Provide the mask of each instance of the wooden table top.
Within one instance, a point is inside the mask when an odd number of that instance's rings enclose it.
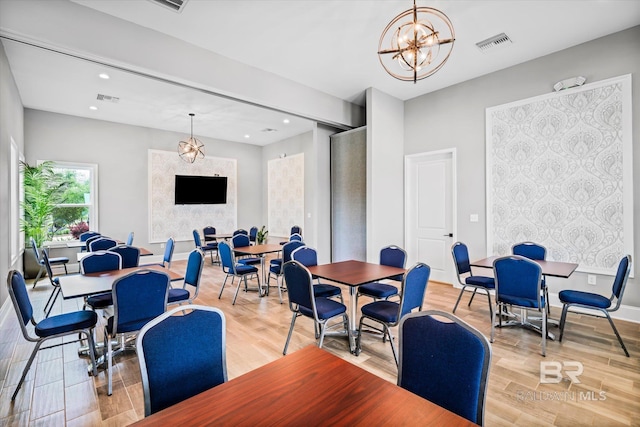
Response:
[[[170,425],[271,426],[290,425],[305,426],[328,425],[418,425],[475,426],[471,422],[435,404],[374,375],[332,354],[313,346],[309,346],[290,354],[139,421],[136,425],[143,426]]]
[[[339,262],[309,267],[308,268],[312,275],[346,285],[353,287],[402,274],[406,273],[406,269],[352,260]]]
[[[567,278],[575,271],[579,264],[545,260],[532,260],[540,265],[543,275],[556,277]],[[493,268],[493,262],[501,256],[493,256],[472,262],[470,265],[474,267]]]
[[[246,246],[240,247],[234,247],[233,250],[238,253],[250,255],[257,255],[282,251],[282,246],[278,244],[257,244],[255,245]]]
[[[148,265],[142,266],[96,273],[59,276],[59,280],[62,294],[64,299],[88,296],[93,294],[111,291],[112,287],[114,281],[119,278],[134,271],[143,270],[152,270],[164,272],[168,274],[171,281],[181,280],[185,277],[183,275],[159,265]]]
[[[217,239],[228,239],[234,236],[233,235],[232,233],[218,233],[216,234],[204,234],[204,239],[205,241],[209,241]]]

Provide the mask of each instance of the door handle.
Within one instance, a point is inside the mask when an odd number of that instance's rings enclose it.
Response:
[[[442,236],[449,237],[453,237],[453,233],[447,233],[449,234],[445,234]]]

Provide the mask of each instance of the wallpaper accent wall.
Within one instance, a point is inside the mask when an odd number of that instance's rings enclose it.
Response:
[[[208,156],[191,164],[181,160],[176,152],[155,150],[149,149],[148,153],[149,201],[149,238],[151,243],[165,242],[169,237],[173,237],[176,241],[184,241],[193,240],[193,230],[198,229],[201,233],[204,226],[213,226],[221,233],[229,233],[237,228],[237,160],[230,158],[221,158]],[[175,205],[174,201],[175,175],[185,175],[216,176],[227,176],[227,203],[212,205]]]
[[[304,152],[291,156],[274,159],[268,161],[268,228],[270,236],[289,237],[292,225],[301,225],[304,236],[304,187],[305,183],[304,166]]]
[[[487,250],[489,254],[508,255],[514,243],[531,240],[547,247],[547,259],[579,263],[579,271],[615,275],[615,267],[624,254],[633,252],[632,140],[631,122],[631,74],[568,90],[540,96],[486,109],[487,201]]]

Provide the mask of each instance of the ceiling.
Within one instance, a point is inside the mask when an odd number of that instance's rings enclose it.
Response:
[[[640,1],[616,0],[497,0],[418,1],[418,6],[429,6],[442,10],[451,20],[456,32],[456,41],[450,58],[443,68],[432,76],[415,84],[392,79],[380,66],[376,53],[381,32],[392,18],[412,6],[411,0],[253,0],[189,0],[180,14],[148,0],[72,0],[78,4],[171,36],[245,64],[256,67],[343,99],[362,105],[366,88],[373,87],[404,101],[467,80],[508,67],[640,24]],[[195,112],[194,134],[221,139],[263,145],[312,129],[312,122],[179,86],[96,65],[5,40],[3,43],[25,107],[182,132],[189,131],[188,112]],[[482,53],[474,44],[504,31],[514,43]],[[99,93],[120,98],[118,105],[94,99]],[[96,76],[105,71],[111,76],[108,81]],[[98,107],[97,111],[88,110],[89,102]],[[278,129],[270,133],[263,129]]]

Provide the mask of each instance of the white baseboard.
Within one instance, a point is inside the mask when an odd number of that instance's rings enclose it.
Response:
[[[10,297],[8,297],[0,308],[0,329],[2,329],[9,314],[13,311],[13,306],[10,300]]]

